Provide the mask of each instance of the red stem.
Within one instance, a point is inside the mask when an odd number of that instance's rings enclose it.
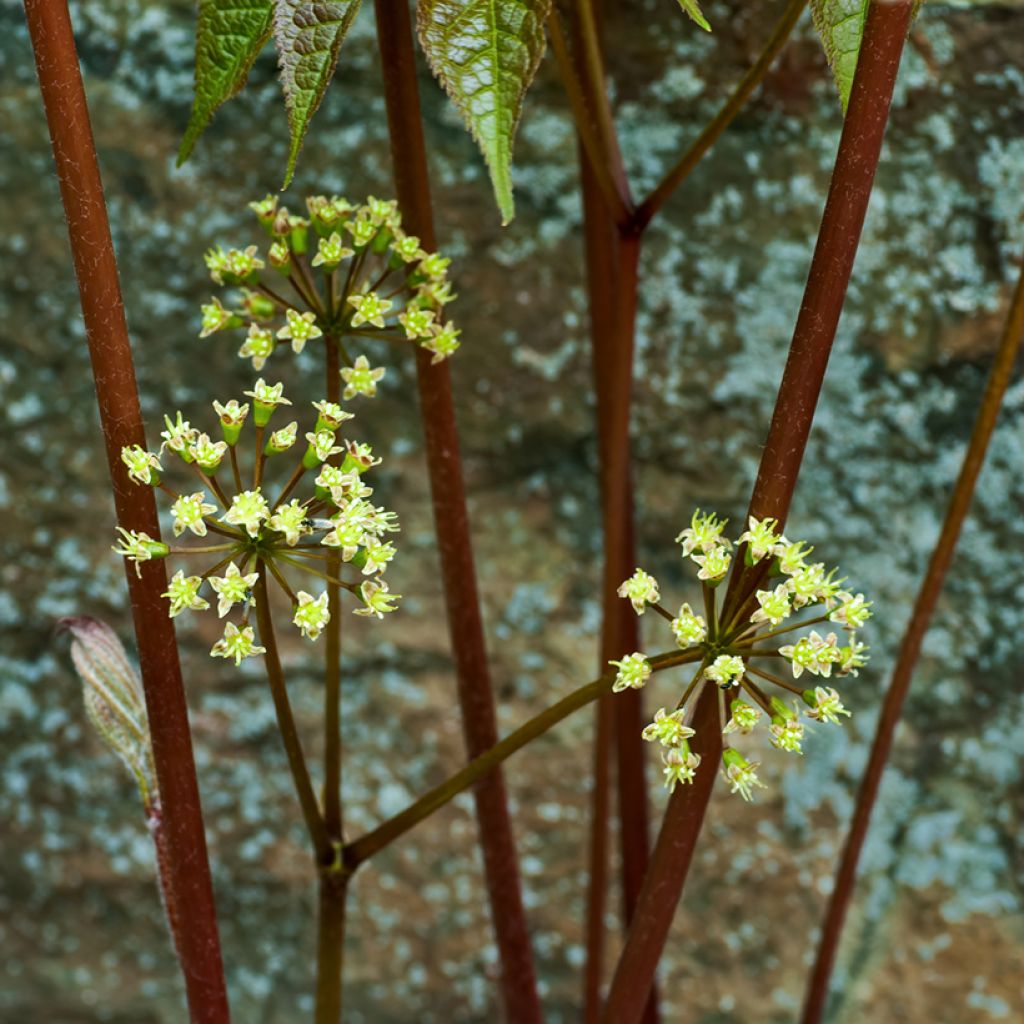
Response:
[[[119,457],[122,446],[145,443],[134,368],[100,174],[69,14],[65,0],[24,0],[70,239],[119,525],[160,536],[153,490],[131,484]],[[161,594],[168,586],[163,562],[145,562],[139,576],[127,565],[127,577],[161,801],[161,852],[167,866],[168,897],[180,922],[178,949],[192,1022],[222,1024],[229,1019],[214,901],[186,705],[174,629]]]
[[[868,12],[856,76],[804,296],[750,506],[750,515],[786,520],[849,281],[881,149],[892,94],[914,0],[873,0]],[[609,1024],[637,1024],[688,872],[691,857],[671,852],[694,842],[713,786],[715,760],[705,756],[693,785],[680,788],[671,800],[630,932],[611,986],[604,1020]],[[709,688],[698,704],[694,726],[717,732],[713,711],[718,697]],[[731,580],[730,593],[735,595],[742,586],[742,571]]]
[[[861,782],[857,802],[827,910],[804,1005],[802,1024],[819,1024],[824,1014],[835,956],[855,884],[857,867],[885,766],[891,752],[896,728],[921,648],[945,580],[963,524],[966,518],[1009,380],[1024,337],[1024,265],[964,458],[937,543],[923,580],[903,640],[888,691],[885,696],[865,774]]]
[[[417,378],[441,569],[468,757],[476,757],[497,743],[496,718],[480,609],[450,376],[447,363],[432,365],[429,354],[417,349]],[[478,783],[474,796],[491,909],[502,966],[501,982],[507,1018],[520,1024],[539,1023],[542,1018],[527,922],[522,900],[517,853],[502,772],[496,770]],[[377,36],[381,56],[396,189],[405,227],[429,250],[436,248],[433,216],[414,55],[412,26],[406,1],[376,0]]]

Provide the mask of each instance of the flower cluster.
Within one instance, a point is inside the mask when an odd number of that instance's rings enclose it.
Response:
[[[423,250],[417,237],[403,233],[396,202],[370,198],[360,206],[340,197],[311,196],[306,201],[308,217],[298,216],[279,206],[277,195],[250,204],[271,241],[265,254],[256,246],[240,249],[211,248],[205,259],[214,282],[237,289],[236,299],[226,306],[216,297],[202,307],[201,338],[223,331],[246,331],[239,353],[259,372],[279,345],[288,343],[296,354],[318,339],[332,341],[339,347],[346,400],[357,395],[372,397],[385,370],[371,367],[366,355],[352,356],[349,350],[354,339],[378,339],[418,345],[440,362],[458,350],[460,333],[444,315],[444,307],[455,298],[446,274],[450,259]]]
[[[165,593],[172,618],[186,610],[205,611],[214,600],[220,619],[240,611],[240,621],[229,621],[210,654],[240,661],[263,652],[250,621],[257,579],[273,580],[291,600],[294,624],[309,640],[316,640],[330,619],[328,590],[316,595],[293,587],[290,579],[296,571],[349,591],[362,601],[355,614],[382,618],[401,596],[390,592],[383,575],[396,552],[387,536],[399,529],[395,514],[369,501],[373,491],[365,481],[366,472],[380,462],[368,445],[339,438],[338,430],[352,415],[333,402],[314,402],[317,417],[313,429],[304,434],[305,446],[300,445],[297,421],[270,431],[270,420],[276,409],[291,405],[280,384],[268,385],[262,378],[245,395],[251,402],[212,403],[220,422],[220,437],[215,440],[176,414],[176,418],[165,417],[162,451],[153,454],[137,446],[123,448],[122,457],[130,478],[138,484],[159,487],[173,499],[170,509],[174,537],[189,534],[208,541],[197,546],[171,547],[137,531],[123,530],[116,551],[137,566],[146,560],[171,556],[211,556],[215,561],[200,573],[175,572]],[[170,457],[194,475],[194,490],[175,491],[163,481],[163,461]],[[238,452],[246,423],[253,424],[253,450],[246,482]],[[291,460],[292,471],[284,484],[268,489],[267,474]],[[307,478],[313,477],[314,493],[303,499],[291,495]],[[356,572],[354,581],[337,578],[344,564]]]
[[[642,736],[661,745],[666,786],[692,782],[701,757],[688,746],[694,731],[683,723],[689,702],[706,683],[718,688],[720,728],[725,736],[748,734],[765,718],[771,743],[781,750],[801,754],[804,729],[799,710],[809,719],[836,724],[849,714],[834,687],[816,682],[809,689],[795,683],[805,674],[824,680],[855,674],[866,661],[866,647],[857,640],[857,632],[871,616],[871,602],[843,587],[846,581],[822,563],[810,561],[812,547],[785,539],[775,519],[748,519],[748,529],[739,536],[736,547],[723,533],[728,521],[697,511],[677,539],[684,557],[696,566],[703,593],[703,615],[684,602],[676,615],[661,607],[658,581],[640,568],[619,587],[618,595],[630,601],[638,615],[650,607],[667,620],[681,653],[665,659],[665,664],[696,663],[696,672],[673,712],[660,709]],[[749,800],[759,783],[756,762],[749,762],[727,742],[723,755],[723,774],[733,790]],[[639,651],[611,663],[617,670],[613,691],[642,687],[655,669],[650,660]],[[720,602],[717,589],[730,572],[735,554],[742,553],[742,571],[735,573]],[[813,626],[819,627],[779,645],[777,638]],[[787,666],[791,680],[774,670],[779,661]]]

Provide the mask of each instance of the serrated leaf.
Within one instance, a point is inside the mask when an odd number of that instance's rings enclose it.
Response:
[[[511,172],[513,143],[525,96],[545,50],[544,26],[552,0],[419,0],[417,10],[419,38],[433,71],[457,107],[486,159],[504,225],[514,217]]]
[[[840,100],[845,114],[848,103],[870,0],[811,0],[812,16],[840,95]]]
[[[241,90],[253,63],[270,36],[274,0],[200,0],[197,27],[194,101],[188,125],[179,150],[178,161],[179,166],[188,158],[200,134],[204,131],[218,107]]]
[[[843,112],[847,110],[869,7],[869,0],[811,0],[812,17],[838,88]],[[916,17],[925,0],[915,0],[910,19]]]
[[[318,108],[335,70],[341,45],[360,6],[360,0],[339,0],[335,2],[299,2],[295,0],[274,0],[273,32],[278,51],[282,85],[285,96],[291,136],[284,188],[290,183],[309,122]]]
[[[711,26],[703,14],[701,9],[697,0],[678,0],[680,6],[685,13],[700,27],[706,31],[711,32]]]

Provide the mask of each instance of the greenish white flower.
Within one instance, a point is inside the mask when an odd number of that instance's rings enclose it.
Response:
[[[192,610],[201,611],[209,608],[209,602],[199,596],[198,592],[203,582],[202,576],[186,576],[179,569],[169,581],[169,589],[161,595],[169,600],[169,616],[173,618],[185,610]]]
[[[206,495],[202,490],[191,494],[178,496],[170,508],[173,518],[173,532],[175,536],[179,536],[187,529],[197,536],[206,536],[207,532],[206,516],[210,515],[216,511],[216,506],[205,501]]]
[[[265,653],[265,648],[256,644],[253,627],[245,626],[240,630],[234,623],[228,622],[222,638],[216,642],[210,652],[213,657],[234,658],[236,666],[240,665],[242,660],[249,657]]]
[[[121,460],[127,468],[129,478],[138,484],[149,485],[159,483],[159,474],[163,469],[157,456],[138,445],[134,445],[121,448]]]
[[[277,507],[267,523],[269,528],[283,534],[287,545],[294,547],[298,542],[301,536],[310,532],[306,524],[307,514],[307,509],[298,499],[294,499],[288,503]]]
[[[283,396],[283,384],[268,385],[263,378],[259,378],[251,391],[244,392],[245,395],[254,399],[255,406],[254,421],[257,427],[265,426],[274,410],[279,406],[293,404]]]
[[[458,339],[462,332],[449,323],[443,326],[437,327],[427,338],[420,340],[420,346],[424,349],[433,353],[432,364],[436,364],[451,356],[461,345]]]
[[[852,714],[845,708],[836,689],[821,686],[806,690],[802,693],[803,699],[810,709],[806,712],[807,716],[813,719],[834,724],[841,724],[840,715],[848,717]]]
[[[804,726],[795,718],[773,718],[769,728],[771,742],[778,749],[799,754],[802,753],[801,744],[804,737]]]
[[[679,614],[671,621],[671,628],[679,647],[684,649],[703,642],[707,636],[707,627],[704,617],[694,613],[689,603],[684,603],[680,608]]]
[[[792,576],[806,568],[806,559],[814,549],[809,545],[799,542],[787,542],[781,541],[775,552],[779,562],[779,568],[782,573]]]
[[[428,278],[435,280],[441,279],[446,273],[447,269],[451,263],[451,259],[440,255],[439,253],[430,253],[421,261],[418,268],[421,273]]]
[[[318,414],[317,430],[325,429],[335,431],[346,421],[354,418],[354,414],[343,410],[339,404],[326,401],[320,401],[312,403]]]
[[[212,405],[220,420],[223,428],[241,427],[247,417],[250,407],[248,403],[240,404],[235,398],[223,404],[215,400]]]
[[[271,433],[265,447],[266,454],[280,454],[290,449],[296,443],[298,426],[297,421],[293,421],[285,426]]]
[[[693,514],[690,527],[682,531],[676,538],[676,542],[682,544],[682,553],[684,557],[690,556],[694,551],[708,553],[728,543],[723,538],[722,533],[729,520],[721,520],[713,513],[703,514],[698,508]]]
[[[347,441],[346,446],[346,457],[344,465],[344,469],[354,469],[360,474],[381,463],[381,459],[373,456],[372,447],[367,443]]]
[[[760,562],[766,556],[773,553],[780,540],[778,533],[778,521],[772,517],[759,520],[751,515],[748,519],[748,530],[739,536],[739,544],[747,543],[750,560],[753,564]]]
[[[334,232],[327,238],[320,237],[317,252],[310,264],[315,267],[323,266],[329,269],[334,269],[345,259],[354,255],[354,251],[343,244],[342,236],[338,232]]]
[[[186,458],[186,462],[191,460],[186,454],[188,449],[199,433],[187,421],[183,420],[182,413],[178,410],[175,422],[165,415],[164,420],[166,428],[160,435],[164,440],[163,446]]]
[[[291,340],[293,351],[297,354],[301,353],[307,342],[322,336],[322,332],[316,323],[316,316],[312,311],[301,312],[288,308],[286,312],[286,323],[277,331],[277,339],[282,340]]]
[[[316,598],[301,589],[297,594],[298,604],[294,610],[293,622],[299,629],[302,635],[313,641],[317,640],[323,629],[328,623],[331,617],[328,608],[328,595],[326,591]]]
[[[260,372],[277,345],[271,331],[261,327],[254,323],[250,325],[246,338],[238,353],[241,358],[250,358],[254,370]]]
[[[392,250],[404,263],[413,263],[425,258],[427,254],[420,246],[420,240],[417,236],[408,235],[392,241]]]
[[[201,305],[201,331],[198,337],[205,338],[221,330],[242,325],[242,321],[237,315],[224,308],[218,298],[213,297],[210,303]]]
[[[222,517],[222,521],[232,525],[243,527],[250,537],[257,537],[264,522],[269,519],[271,513],[265,498],[259,489],[242,491],[233,497],[231,506]]]
[[[652,668],[647,658],[640,651],[625,656],[619,661],[610,661],[609,664],[617,668],[617,674],[612,688],[613,692],[619,692],[627,688],[641,689],[652,673]]]
[[[723,760],[725,764],[724,778],[730,784],[732,794],[738,793],[748,802],[752,800],[754,788],[765,788],[758,778],[756,770],[760,766],[758,762],[749,762],[733,748],[727,748],[723,753]]]
[[[113,548],[115,552],[135,564],[137,575],[141,575],[140,564],[154,558],[164,558],[169,552],[169,547],[165,544],[154,539],[143,531],[127,530],[121,527],[117,527],[117,532],[121,535],[117,546]]]
[[[227,442],[221,441],[214,441],[205,433],[200,433],[191,444],[188,449],[189,461],[193,461],[206,473],[214,473],[219,467],[228,448]]]
[[[687,748],[669,748],[662,753],[663,766],[664,786],[672,793],[677,784],[692,784],[701,761],[700,756]]]
[[[258,578],[258,573],[242,574],[235,562],[230,562],[224,577],[210,576],[209,581],[213,589],[218,596],[218,616],[223,618],[235,604],[245,603],[251,598],[251,591]]]
[[[718,655],[711,664],[704,669],[704,676],[723,689],[728,689],[737,684],[744,674],[746,666],[741,657],[730,655]]]
[[[700,568],[697,575],[699,579],[714,585],[724,579],[730,567],[732,557],[728,548],[724,544],[713,547],[702,554],[692,554],[691,558]]]
[[[386,582],[382,578],[364,581],[358,589],[366,607],[354,610],[356,615],[369,616],[374,616],[379,619],[396,610],[394,603],[401,599],[402,595],[390,593]]]
[[[365,355],[359,355],[351,367],[343,367],[340,372],[342,378],[346,385],[343,392],[343,399],[348,400],[357,395],[372,397],[376,395],[377,384],[385,375],[385,368],[371,368]]]
[[[695,734],[694,730],[684,724],[685,709],[680,708],[668,714],[665,708],[660,708],[656,713],[653,721],[642,731],[642,739],[650,742],[657,741],[667,747],[678,747]]]
[[[311,462],[315,459],[314,464],[326,462],[331,456],[345,450],[342,446],[335,444],[336,436],[331,430],[319,430],[321,431],[306,433],[305,438],[309,445],[307,462]]]
[[[730,705],[731,716],[723,730],[723,734],[738,733],[744,735],[749,734],[756,726],[762,717],[762,713],[760,709],[740,699],[733,699]]]
[[[864,595],[860,593],[854,596],[847,592],[841,591],[834,596],[840,602],[838,607],[834,608],[828,617],[831,621],[839,623],[848,629],[853,630],[863,628],[871,614],[870,608],[872,603],[865,600]]]
[[[755,623],[768,622],[775,627],[789,617],[792,611],[790,600],[790,589],[788,583],[783,583],[770,590],[756,590],[756,597],[759,607],[751,616],[750,622]]]
[[[434,311],[421,308],[411,303],[403,313],[398,316],[399,321],[405,330],[406,336],[409,340],[413,340],[430,337],[432,333],[432,326],[436,315]]]
[[[397,553],[394,545],[377,537],[368,535],[365,539],[365,548],[366,562],[362,571],[366,575],[384,572]]]
[[[354,308],[351,323],[352,327],[358,327],[368,323],[382,329],[385,325],[385,317],[393,306],[393,302],[380,296],[374,291],[349,296],[348,301]]]
[[[619,597],[629,599],[634,610],[638,615],[642,615],[646,609],[647,605],[659,603],[660,595],[658,584],[655,578],[638,567],[632,576],[620,585],[617,592]]]

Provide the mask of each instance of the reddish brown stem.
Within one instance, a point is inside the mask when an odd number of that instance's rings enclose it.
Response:
[[[921,648],[945,580],[963,524],[966,518],[1008,383],[1024,337],[1024,264],[973,430],[938,539],[916,599],[877,725],[868,764],[859,789],[857,802],[825,916],[814,965],[808,986],[802,1018],[803,1024],[818,1024],[823,1019],[835,956],[855,884],[857,868],[884,770],[892,748],[896,729]]]
[[[837,327],[877,167],[892,93],[914,0],[873,0],[868,12],[856,76],[804,296],[749,510],[759,518],[771,516],[784,523],[790,504]],[[705,757],[694,785],[680,788],[670,802],[633,923],[613,979],[604,1018],[607,1024],[637,1024],[691,863],[689,855],[669,855],[677,844],[697,841],[686,830],[699,829],[712,788],[715,764]],[[714,711],[717,695],[705,693],[698,704],[697,716],[709,705]],[[744,574],[738,571],[731,580],[730,593],[735,597],[744,585]],[[706,709],[700,725],[717,733],[716,716]]]
[[[70,238],[118,522],[122,527],[160,536],[153,490],[131,484],[120,458],[121,447],[145,442],[130,344],[96,152],[66,0],[25,0],[25,8]],[[223,1024],[229,1017],[212,887],[186,705],[174,629],[161,594],[168,585],[162,561],[145,562],[138,577],[130,566],[127,577],[161,801],[163,854],[168,868],[168,890],[180,927],[178,949],[192,1022]]]
[[[497,743],[496,719],[477,586],[450,375],[447,363],[433,365],[427,352],[417,349],[417,377],[437,539],[465,740],[470,758],[476,757]],[[517,854],[502,772],[496,770],[478,783],[474,796],[489,897],[500,955],[503,999],[509,1020],[524,1024],[542,1020],[529,933],[522,898]],[[434,249],[436,244],[409,9],[406,1],[376,0],[377,34],[384,75],[384,89],[397,194],[405,228],[420,238],[425,248]]]

